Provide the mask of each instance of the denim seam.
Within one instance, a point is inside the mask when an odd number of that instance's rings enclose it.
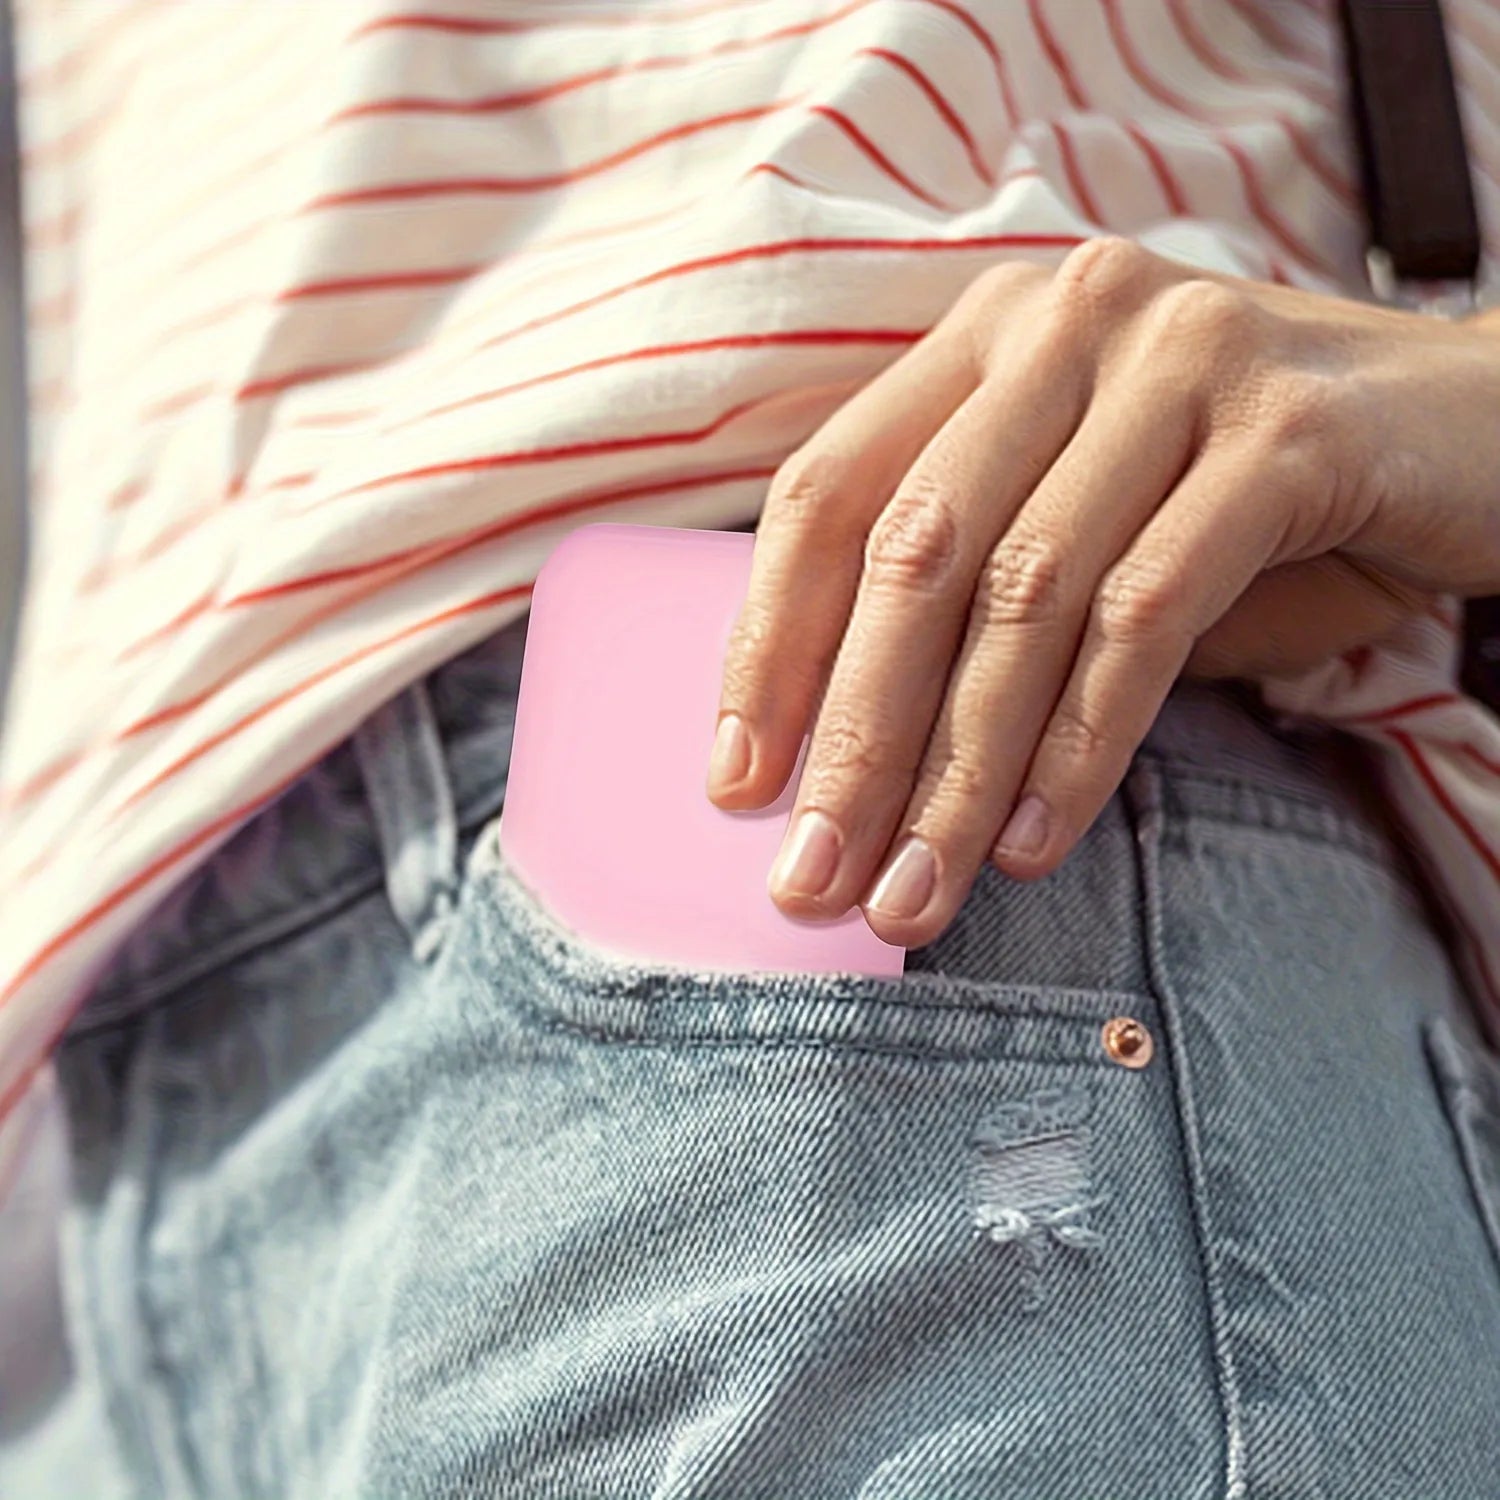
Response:
[[[1251,839],[1264,840],[1268,846],[1284,846],[1284,840],[1291,838],[1358,860],[1361,867],[1371,874],[1383,877],[1396,887],[1404,887],[1407,883],[1400,872],[1379,849],[1357,846],[1343,840],[1323,838],[1304,829],[1267,827],[1229,818],[1221,818],[1193,808],[1188,815],[1194,826],[1209,824],[1220,830],[1232,830]],[[1166,847],[1187,847],[1183,829],[1170,834],[1164,830],[1163,841]]]
[[[1081,1038],[1096,1035],[1112,1005],[1101,1004],[1094,1015],[1082,1016],[1034,1007],[1001,1009],[973,1004],[947,1006],[891,995],[863,994],[847,999],[862,1015],[905,1014],[929,1020],[935,1029],[947,1023],[989,1024],[995,1034],[993,1047],[959,1046],[936,1039],[921,1046],[875,1042],[855,1036],[759,1035],[742,1031],[693,1035],[663,1035],[642,1031],[633,1022],[610,1027],[566,1014],[533,996],[531,983],[506,985],[505,1003],[547,1033],[579,1037],[599,1045],[679,1052],[685,1050],[799,1050],[901,1056],[923,1061],[1027,1061],[1067,1067],[1102,1068],[1115,1066],[1100,1046],[1086,1050]],[[455,951],[453,956],[479,994],[493,994],[495,969],[516,974],[524,981],[537,970],[544,980],[558,973],[548,955],[538,950],[535,936],[502,916],[500,935],[483,934],[477,951]],[[1061,1029],[1080,1038],[1079,1049],[1030,1046],[1016,1047],[999,1034],[1007,1022],[1062,1022]],[[694,993],[650,995],[649,1004],[679,1017],[697,1007],[707,1012],[734,1003],[734,996],[717,996],[706,1000]],[[1078,991],[1097,1001],[1102,994],[1125,1004],[1151,998],[1138,993]],[[745,996],[741,1008],[750,1010],[765,1003],[764,993]],[[608,996],[608,984],[587,980],[593,994]],[[482,873],[471,883],[465,897],[478,900],[474,886],[486,882]],[[787,997],[788,1012],[802,1001]],[[684,982],[693,979],[692,971],[683,971]],[[540,912],[529,915],[531,920],[544,920]]]
[[[103,1034],[133,1022],[143,1010],[176,1003],[176,992],[224,969],[295,938],[302,931],[320,925],[384,891],[384,868],[369,865],[357,875],[325,888],[320,896],[280,911],[237,930],[205,954],[114,990],[102,990],[89,1000],[69,1030],[67,1041]],[[497,810],[498,798],[471,801],[458,825],[459,842],[490,821]]]
[[[1242,828],[1298,836],[1335,845],[1379,862],[1383,841],[1370,833],[1369,825],[1353,812],[1345,812],[1324,800],[1275,783],[1259,782],[1248,776],[1224,775],[1144,747],[1137,751],[1135,759],[1155,769],[1174,788],[1195,785],[1230,793],[1259,808],[1256,816],[1239,815],[1198,805],[1188,808],[1195,820],[1207,820]],[[1275,813],[1274,808],[1293,808],[1323,825],[1316,829],[1294,825]]]
[[[483,862],[474,868],[470,890],[482,884],[492,890],[495,909],[507,907],[506,893],[523,908],[516,919],[505,924],[503,938],[490,944],[493,950],[507,949],[547,978],[560,978],[586,986],[592,992],[610,998],[635,998],[643,988],[666,991],[652,995],[652,1004],[713,1005],[736,997],[732,994],[705,998],[699,993],[704,975],[691,967],[657,965],[623,959],[617,962],[631,973],[618,975],[605,972],[609,961],[570,933],[555,920],[498,851],[498,844],[479,850]],[[1097,1028],[1116,1011],[1101,1003],[1093,1015],[1083,1016],[1059,1008],[1033,1003],[1000,1011],[984,1000],[995,990],[1031,998],[1041,992],[1073,995],[1090,1002],[1132,1003],[1153,998],[1147,991],[1100,987],[1003,985],[952,977],[937,971],[915,970],[903,976],[914,984],[945,991],[945,1004],[877,993],[874,987],[886,982],[862,974],[830,973],[824,976],[833,985],[856,990],[844,998],[863,1007],[886,1007],[940,1014],[957,1011],[1059,1020]],[[712,979],[724,989],[738,988],[746,976],[713,974]]]
[[[817,1037],[740,1035],[668,1037],[630,1035],[591,1025],[548,1011],[519,989],[508,994],[508,1004],[543,1031],[555,1035],[576,1037],[610,1047],[627,1047],[666,1052],[740,1050],[758,1053],[775,1050],[892,1056],[922,1063],[966,1065],[1013,1061],[1091,1070],[1107,1070],[1117,1066],[1101,1052],[1097,1058],[1076,1054],[1058,1055],[1035,1048],[994,1051],[946,1048],[938,1044],[924,1048],[899,1044],[879,1045],[866,1040]],[[467,955],[461,961],[470,979],[482,990],[489,990],[488,980]],[[871,1002],[895,1007],[900,1002]],[[933,1015],[932,1007],[916,1007]],[[1099,1023],[1090,1022],[1090,1031]]]
[[[1187,1189],[1203,1275],[1205,1304],[1224,1425],[1224,1493],[1227,1500],[1247,1500],[1248,1488],[1241,1394],[1230,1332],[1224,1285],[1217,1254],[1192,1073],[1188,1060],[1178,998],[1165,962],[1160,854],[1165,824],[1164,790],[1161,765],[1133,769],[1125,784],[1127,806],[1134,828],[1141,883],[1145,957],[1165,1037],[1164,1058],[1176,1093]]]

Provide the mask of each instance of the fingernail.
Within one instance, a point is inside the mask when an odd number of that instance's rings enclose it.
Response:
[[[998,852],[1032,856],[1040,852],[1046,843],[1048,828],[1048,815],[1046,806],[1038,796],[1033,794],[1027,796],[1015,810],[1002,832],[997,845]]]
[[[840,858],[841,842],[838,830],[831,818],[819,811],[809,810],[801,815],[783,848],[773,882],[783,893],[804,896],[818,896],[832,883]]]
[[[745,778],[750,767],[751,747],[748,732],[739,716],[731,713],[726,715],[720,720],[711,754],[708,781],[708,789],[711,796],[727,790]]]
[[[866,905],[884,914],[899,919],[915,918],[926,907],[936,883],[936,864],[930,848],[922,838],[912,836],[906,840],[881,876]]]

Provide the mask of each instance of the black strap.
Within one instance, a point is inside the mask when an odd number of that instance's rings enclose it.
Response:
[[[1372,245],[1388,255],[1397,278],[1423,281],[1473,281],[1480,265],[1482,244],[1454,77],[1439,0],[1340,0],[1352,119],[1359,150]]]
[[[24,301],[15,78],[10,8],[6,0],[0,0],[0,726],[3,730],[5,699],[19,603],[23,547],[26,525],[26,401],[23,350]]]
[[[1482,241],[1456,87],[1439,0],[1340,0],[1354,130],[1359,153],[1372,248],[1385,253],[1395,276],[1405,282],[1473,282],[1481,265]],[[1465,601],[1460,679],[1462,688],[1500,715],[1500,596]]]

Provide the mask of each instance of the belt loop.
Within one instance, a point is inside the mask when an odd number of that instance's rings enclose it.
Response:
[[[456,811],[442,743],[426,686],[420,680],[376,711],[354,733],[352,744],[363,777],[385,865],[387,890],[392,908],[409,935],[414,955],[424,963],[435,954],[455,902],[458,880]]]

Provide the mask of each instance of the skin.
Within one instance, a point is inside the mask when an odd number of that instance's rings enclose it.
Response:
[[[750,587],[727,654],[709,795],[722,809],[764,808],[783,792],[810,725],[811,739],[786,840],[768,884],[775,902],[794,917],[832,920],[858,905],[880,937],[911,948],[932,941],[954,917],[986,860],[1020,881],[1043,877],[1058,866],[1112,796],[1176,679],[1284,676],[1379,639],[1438,596],[1500,593],[1500,329],[1493,315],[1460,323],[1185,269],[1124,240],[1095,239],[1054,268],[1008,263],[982,273],[932,332],[851,399],[779,468],[759,522]],[[1045,816],[1030,845],[1001,833],[1013,812],[1036,797]]]

